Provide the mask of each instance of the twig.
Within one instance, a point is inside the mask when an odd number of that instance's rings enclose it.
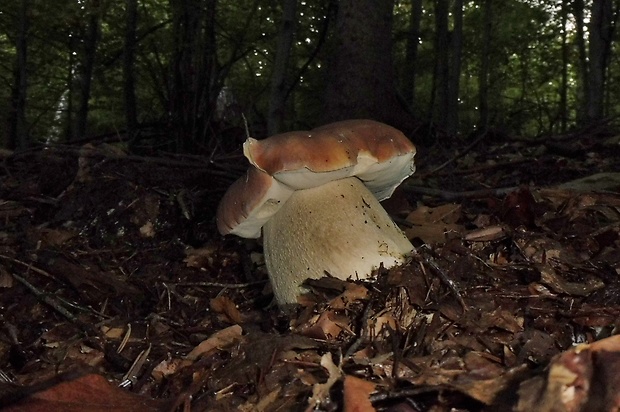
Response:
[[[34,272],[47,277],[51,278],[55,278],[54,276],[47,272],[32,265],[32,264],[1,254],[0,253],[0,258],[4,259],[23,266]]]
[[[486,189],[458,192],[450,191],[446,190],[429,188],[404,184],[402,186],[405,191],[409,193],[413,193],[436,197],[449,201],[465,199],[472,199],[485,198],[491,196],[503,196],[518,189],[518,187],[510,187],[491,189]]]
[[[453,280],[446,275],[444,271],[440,268],[432,257],[433,256],[423,256],[416,251],[414,252],[418,258],[423,260],[426,264],[430,266],[440,279],[448,288],[454,296],[465,312],[468,308],[459,289]]]
[[[365,338],[367,334],[366,332],[366,328],[371,306],[370,302],[367,302],[363,312],[360,324],[361,325],[359,337],[354,341],[348,349],[345,354],[345,358],[351,357],[357,350],[362,343]]]
[[[442,176],[465,175],[483,172],[486,171],[506,167],[510,167],[524,163],[533,162],[537,160],[533,158],[525,158],[523,159],[515,160],[490,164],[486,164],[481,166],[473,167],[468,169],[447,171],[439,173],[433,173],[433,177]],[[422,178],[426,177],[429,173],[418,176]]]
[[[66,318],[73,323],[77,323],[77,318],[70,312],[61,305],[58,300],[52,297],[48,294],[41,291],[37,288],[31,284],[24,278],[12,272],[13,277],[25,286],[39,299],[51,307]]]
[[[254,286],[266,283],[267,281],[266,279],[257,281],[242,283],[231,283],[209,282],[183,282],[173,283],[174,285],[183,286],[199,286],[208,287],[231,288],[245,288]]]
[[[441,170],[450,164],[462,157],[466,154],[481,141],[487,136],[487,132],[485,131],[477,138],[466,147],[463,150],[453,157],[429,172],[423,175],[425,176],[432,175],[437,172]]]

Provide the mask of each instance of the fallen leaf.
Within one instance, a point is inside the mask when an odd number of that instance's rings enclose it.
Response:
[[[238,324],[243,322],[241,314],[236,305],[231,299],[226,296],[221,295],[217,297],[210,300],[210,305],[211,309],[217,313],[224,315],[230,323]]]
[[[240,339],[242,331],[241,325],[233,325],[229,327],[216,332],[207,339],[198,344],[186,357],[187,360],[195,360],[204,355],[209,353],[214,350],[222,349],[228,347]]]
[[[370,394],[374,391],[376,386],[374,383],[350,375],[346,375],[344,381],[344,412],[375,412],[376,410],[372,405],[370,398]]]
[[[591,344],[585,344],[579,345],[554,357],[547,370],[546,376],[537,376],[521,383],[518,393],[519,399],[516,410],[526,412],[535,406],[535,410],[543,412],[550,411],[582,412],[593,411],[617,411],[620,406],[620,380],[617,371],[620,366],[620,335],[616,335]]]
[[[140,395],[134,394],[110,384],[104,377],[94,374],[89,374],[66,381],[62,381],[44,389],[30,394],[26,397],[21,399],[2,408],[2,412],[131,412],[135,411],[148,412],[168,411],[172,402],[151,399]]]

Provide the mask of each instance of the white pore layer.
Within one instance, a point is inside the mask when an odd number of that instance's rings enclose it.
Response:
[[[327,274],[340,279],[367,279],[381,264],[387,268],[403,263],[414,248],[402,231],[397,227],[377,200],[358,178],[351,177],[328,183],[322,186],[294,192],[288,200],[263,228],[265,259],[276,300],[280,306],[296,303],[299,295],[305,291],[300,285],[307,278],[320,278]]]

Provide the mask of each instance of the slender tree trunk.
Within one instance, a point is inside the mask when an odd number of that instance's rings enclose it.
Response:
[[[287,91],[287,70],[295,33],[296,12],[298,0],[284,0],[282,22],[278,38],[278,44],[271,79],[271,84],[270,101],[268,117],[268,135],[279,134],[284,116]]]
[[[169,107],[171,132],[175,138],[174,144],[177,151],[185,152],[204,149],[207,142],[208,130],[216,96],[212,89],[215,54],[215,38],[213,30],[217,0],[209,0],[205,2],[198,0],[170,0],[170,6],[172,10],[174,45],[175,49],[171,63],[171,82],[169,98]]]
[[[126,124],[128,138],[130,142],[134,141],[138,122],[137,117],[137,108],[135,88],[135,65],[136,37],[138,8],[137,0],[125,0],[126,8],[125,37],[123,63],[124,101]]]
[[[584,0],[573,0],[573,13],[575,17],[576,35],[576,44],[578,52],[578,69],[579,73],[578,80],[578,92],[579,100],[577,114],[577,122],[582,125],[587,122],[587,111],[589,96],[588,71],[588,59],[585,38],[584,9],[585,7]]]
[[[447,123],[447,119],[446,115],[449,108],[449,42],[448,21],[449,13],[448,2],[444,0],[435,0],[435,61],[434,81],[433,81],[436,98],[432,98],[430,102],[429,113],[433,113],[433,118],[440,128],[446,129]]]
[[[418,49],[420,38],[420,28],[422,12],[422,0],[412,0],[412,5],[410,15],[410,27],[408,33],[406,46],[405,67],[403,75],[403,97],[412,112],[415,112],[415,94],[416,85],[415,81],[417,69],[416,68]]]
[[[460,80],[461,69],[462,47],[463,23],[463,0],[454,0],[453,9],[453,15],[454,27],[451,38],[451,45],[450,49],[452,53],[449,69],[448,88],[448,95],[446,117],[446,131],[451,135],[458,133],[459,119],[459,102]]]
[[[490,56],[492,36],[492,9],[491,0],[484,0],[483,5],[483,25],[482,43],[481,58],[479,80],[479,120],[478,129],[482,131],[487,129],[489,121],[489,83],[490,61]]]
[[[14,77],[11,96],[11,111],[9,114],[9,122],[8,147],[11,149],[18,149],[23,150],[29,145],[29,141],[26,120],[27,77],[27,53],[29,22],[28,14],[29,6],[29,0],[21,0],[19,11],[18,24],[18,34],[16,38],[16,60],[14,66]]]
[[[587,114],[589,122],[594,122],[603,118],[604,114],[604,103],[606,71],[610,55],[613,27],[613,17],[612,0],[598,0],[593,2],[591,17],[589,27],[589,64],[588,77],[589,93],[587,109]]]
[[[87,132],[87,124],[89,108],[89,101],[91,93],[92,78],[100,31],[100,7],[99,0],[93,0],[88,3],[88,22],[83,44],[83,59],[79,78],[80,80],[80,85],[77,114],[76,115],[76,124],[73,138],[76,140],[84,138]]]
[[[398,128],[407,134],[412,134],[417,125],[396,96],[394,69],[392,55],[392,40],[393,0],[339,0],[336,27],[336,42],[331,58],[327,88],[325,93],[324,118],[325,122],[354,118],[369,118],[385,122]]]
[[[561,19],[561,39],[562,43],[561,47],[562,53],[562,62],[560,91],[560,133],[565,133],[567,129],[568,109],[567,105],[568,83],[569,49],[567,39],[567,25],[569,9],[569,0],[562,0]]]

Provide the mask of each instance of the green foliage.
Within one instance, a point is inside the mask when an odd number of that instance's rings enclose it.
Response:
[[[106,0],[95,3],[52,0],[31,2],[29,10],[27,120],[31,137],[39,141],[65,141],[75,119],[77,94],[88,13],[97,13],[101,26],[92,85],[88,123],[89,136],[113,132],[125,128],[122,64],[125,23],[125,3]],[[491,0],[493,13],[489,101],[491,124],[510,133],[528,135],[559,132],[562,47],[561,40],[560,0]],[[267,113],[271,72],[282,10],[280,3],[266,0],[239,0],[234,2],[218,1],[215,27],[217,60],[211,86],[215,96],[224,87],[234,98],[236,110],[224,120],[234,125],[242,125],[241,112],[247,117],[259,135]],[[285,128],[308,128],[318,124],[322,116],[323,92],[328,74],[334,19],[330,21],[328,32],[323,32],[331,0],[313,1],[299,2],[296,35],[287,81],[290,89]],[[139,121],[144,124],[157,122],[165,124],[168,114],[171,89],[171,60],[176,46],[173,34],[171,2],[167,0],[144,0],[139,2],[137,35],[138,43],[135,66]],[[407,33],[410,29],[411,0],[396,1],[394,12],[394,58],[398,84],[402,86],[407,76],[416,76],[414,115],[423,120],[431,117],[435,55],[434,0],[424,0],[417,59],[414,73],[404,71]],[[484,18],[481,5],[484,0],[464,1],[464,24],[459,113],[461,132],[467,133],[475,128],[478,120],[479,84]],[[10,110],[16,60],[15,44],[18,30],[15,22],[19,1],[12,1],[0,6],[0,118],[5,124]],[[580,101],[577,90],[579,79],[575,29],[568,32],[569,58],[568,122],[575,126]],[[612,53],[608,84],[607,109],[609,116],[620,112],[620,73],[617,56]]]

